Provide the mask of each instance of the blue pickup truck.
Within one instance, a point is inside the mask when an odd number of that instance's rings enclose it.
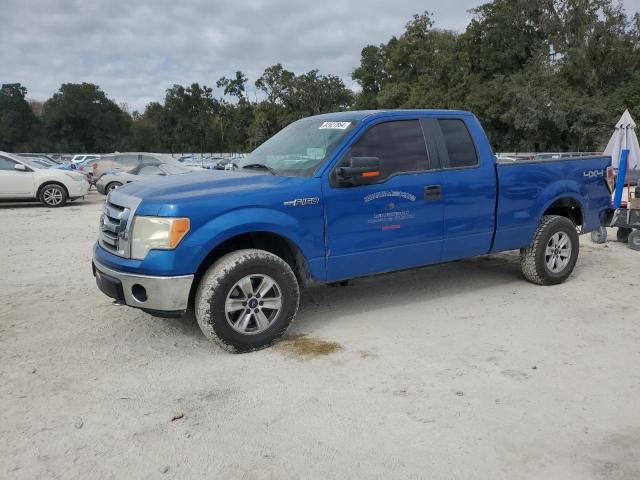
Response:
[[[291,124],[227,170],[194,173],[127,185],[109,193],[101,218],[99,239],[94,248],[93,269],[99,289],[115,300],[158,316],[179,315],[192,310],[204,334],[228,350],[242,353],[270,345],[284,334],[298,311],[300,289],[314,283],[339,283],[350,279],[519,248],[523,277],[544,286],[561,283],[572,273],[579,253],[578,234],[599,229],[608,214],[610,203],[611,158],[602,156],[559,160],[498,162],[477,117],[465,111],[398,110],[390,111],[352,111],[310,117]]]

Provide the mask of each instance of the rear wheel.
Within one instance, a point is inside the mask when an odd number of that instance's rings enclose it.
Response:
[[[627,243],[628,239],[633,230],[631,228],[625,227],[619,227],[617,230],[617,234],[616,234],[618,242]]]
[[[628,239],[628,243],[630,248],[637,251],[640,251],[640,232],[639,230],[635,230],[629,235]]]
[[[605,227],[601,226],[600,228],[590,233],[592,242],[596,244],[602,244],[606,243],[607,239],[607,230]]]
[[[568,219],[563,216],[543,216],[534,236],[531,246],[521,251],[520,260],[522,272],[526,279],[533,283],[541,285],[552,285],[564,282],[573,271],[579,252],[579,240],[575,225]]]
[[[200,282],[196,295],[195,306],[196,318],[201,329],[206,336],[227,350],[237,352],[246,352],[263,348],[272,344],[284,334],[296,315],[299,299],[299,287],[295,276],[290,266],[280,258],[268,252],[254,249],[235,251],[216,261],[205,274]]]
[[[39,199],[42,204],[48,207],[55,208],[64,206],[67,202],[68,198],[66,191],[63,187],[57,184],[46,184],[40,189]]]

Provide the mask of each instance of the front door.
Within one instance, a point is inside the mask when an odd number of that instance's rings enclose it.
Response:
[[[19,164],[11,159],[0,155],[0,197],[9,198],[21,198],[30,197],[35,195],[34,188],[33,172],[31,170],[23,171],[15,170],[15,166]]]
[[[443,205],[441,185],[441,173],[430,162],[420,122],[416,119],[387,121],[373,125],[358,138],[333,170],[330,181],[326,183],[323,192],[326,211],[326,234],[327,280],[331,281],[408,268],[438,262],[441,257],[443,229]],[[380,160],[380,172],[372,184],[354,186],[340,184],[336,179],[336,169],[357,157],[374,157]]]

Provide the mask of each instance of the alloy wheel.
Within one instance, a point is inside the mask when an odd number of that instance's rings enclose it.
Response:
[[[547,268],[553,273],[561,273],[566,268],[569,263],[571,258],[572,248],[571,240],[568,234],[564,232],[557,232],[550,238],[545,251],[545,260]]]
[[[244,277],[235,284],[228,293],[225,303],[225,312],[228,323],[236,332],[246,335],[253,335],[261,333],[268,329],[278,317],[282,308],[282,293],[278,284],[269,276],[262,274],[255,274]]]
[[[44,201],[47,205],[56,206],[61,204],[63,200],[63,192],[56,188],[51,187],[44,190],[43,197]]]

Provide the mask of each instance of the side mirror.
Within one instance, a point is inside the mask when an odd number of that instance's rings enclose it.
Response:
[[[26,166],[22,164],[15,164],[14,169],[18,171],[27,172],[28,170]]]
[[[343,184],[358,185],[373,183],[377,180],[380,175],[380,160],[376,157],[352,157],[349,161],[348,166],[339,167],[336,172],[338,180]]]

